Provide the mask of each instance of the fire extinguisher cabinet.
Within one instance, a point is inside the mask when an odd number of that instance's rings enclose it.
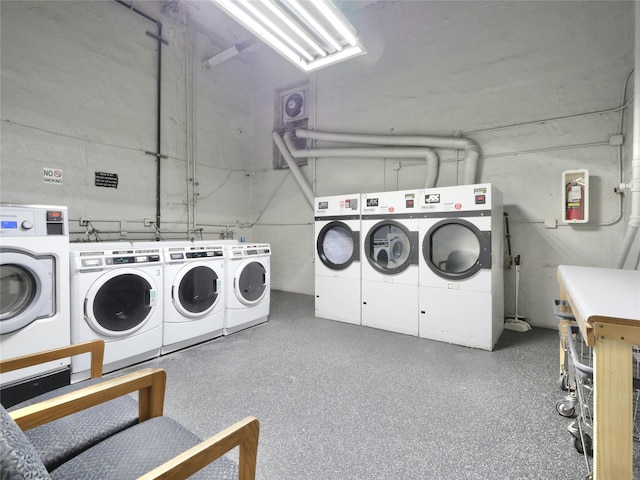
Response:
[[[562,203],[562,218],[565,223],[587,223],[589,220],[589,172],[585,169],[581,170],[571,170],[562,172],[562,184],[563,188]]]

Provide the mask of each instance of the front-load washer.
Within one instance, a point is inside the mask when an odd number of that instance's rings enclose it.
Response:
[[[363,238],[361,255],[362,282],[362,325],[410,335],[418,336],[418,213],[417,200],[418,190],[362,194],[362,205],[361,228]]]
[[[271,249],[269,244],[241,244],[224,244],[225,258],[225,269],[226,301],[224,334],[227,335],[267,321],[270,310],[270,263]]]
[[[360,193],[315,198],[315,316],[360,325],[361,320],[360,224]]]
[[[184,240],[184,242],[160,242],[164,252],[164,310],[162,352],[164,354],[189,346],[218,337],[223,334],[225,315],[224,279],[225,265],[223,245],[214,245],[206,241],[192,243]]]
[[[67,207],[8,204],[0,204],[0,358],[5,359],[70,345],[69,296],[69,245]],[[54,372],[65,372],[67,384],[69,376],[69,359],[61,359],[45,364],[0,375],[0,382],[3,387]]]
[[[477,184],[421,190],[419,198],[420,211],[423,217],[420,221],[421,252],[420,257],[420,337],[487,350],[492,350],[504,328],[503,301],[503,208],[501,192],[490,184]]]
[[[159,246],[135,247],[127,242],[107,242],[109,243],[70,244],[71,310],[71,341],[75,343],[96,339],[105,340],[104,372],[110,372],[149,359],[159,356],[162,344],[162,326],[163,252]],[[90,363],[88,356],[77,356],[71,360],[72,383],[89,377]]]

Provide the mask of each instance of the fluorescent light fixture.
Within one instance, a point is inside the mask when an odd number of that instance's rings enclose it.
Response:
[[[310,72],[367,52],[359,42],[356,31],[344,16],[330,0],[307,0],[303,2],[296,0],[210,0],[217,6],[303,71]]]

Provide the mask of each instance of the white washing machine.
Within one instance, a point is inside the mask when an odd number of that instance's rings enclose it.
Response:
[[[361,254],[362,282],[362,325],[410,335],[418,336],[418,219],[417,190],[362,194],[362,207],[361,226],[363,238]]]
[[[361,317],[360,228],[360,194],[353,194],[315,198],[315,316],[360,325]]]
[[[76,343],[99,338],[105,340],[104,373],[109,372],[159,356],[162,344],[162,325],[163,253],[159,245],[135,247],[127,242],[107,242],[109,243],[70,244],[71,310],[71,342]],[[88,356],[73,357],[71,364],[72,382],[88,378],[90,365]]]
[[[223,335],[225,315],[224,278],[225,264],[223,246],[204,241],[194,243],[185,241],[183,242],[160,242],[164,252],[164,310],[162,352],[164,354],[211,339]]]
[[[271,249],[269,244],[225,244],[224,248],[225,254],[225,283],[226,287],[225,302],[226,300],[224,334],[227,335],[238,331],[267,321],[270,310],[270,263]]]
[[[420,257],[420,337],[487,350],[492,350],[504,328],[503,257],[503,205],[501,192],[490,184],[478,184],[421,190],[419,199],[420,211],[424,216],[420,223],[421,252]]]
[[[59,206],[41,206],[8,204],[0,204],[0,358],[5,359],[41,351],[70,345],[69,296],[69,245],[67,208]],[[3,386],[64,369],[68,380],[69,359],[62,359],[26,369],[0,375],[0,381]]]

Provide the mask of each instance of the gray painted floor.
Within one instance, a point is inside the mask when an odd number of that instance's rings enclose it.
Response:
[[[563,394],[558,385],[558,332],[539,328],[526,333],[505,331],[493,353],[316,318],[312,296],[272,291],[270,322],[141,364],[166,368],[168,375],[165,414],[174,417],[204,439],[247,415],[255,415],[261,422],[257,475],[260,480],[299,479],[515,479],[583,479],[587,472],[584,457],[575,452],[573,440],[566,429],[569,420],[558,415],[554,406]]]

